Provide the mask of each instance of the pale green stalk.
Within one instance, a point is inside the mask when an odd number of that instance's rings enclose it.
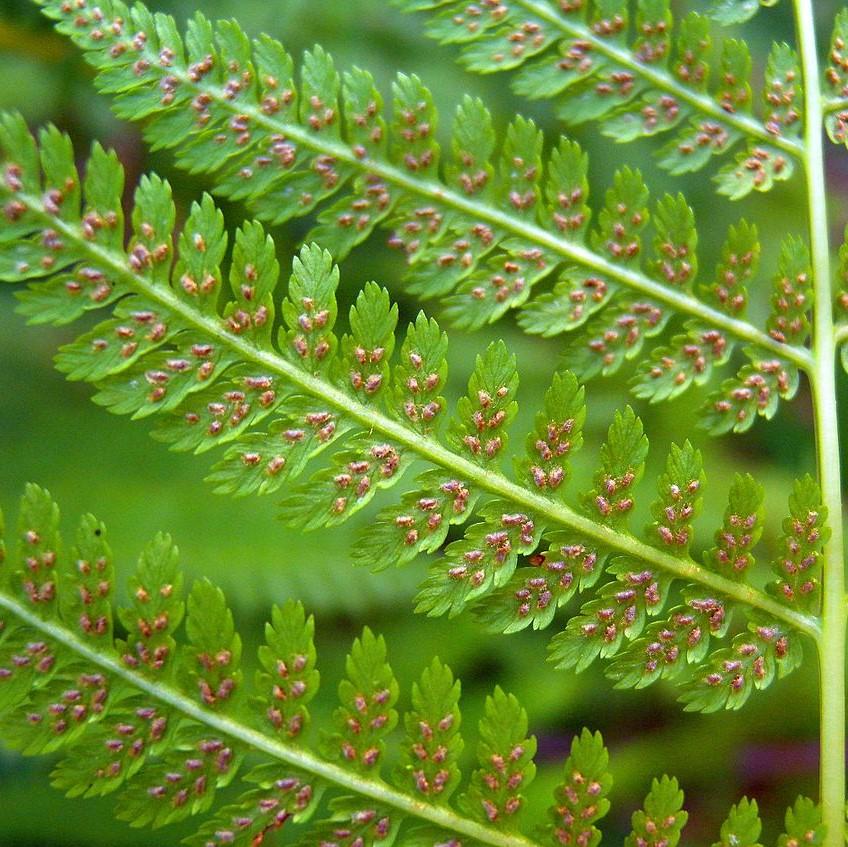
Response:
[[[845,684],[846,632],[840,460],[835,378],[836,347],[832,303],[830,255],[826,201],[827,195],[823,149],[823,113],[812,0],[793,0],[805,91],[805,150],[804,163],[809,211],[809,233],[812,256],[814,284],[813,350],[814,366],[809,375],[813,394],[820,485],[832,535],[825,549],[823,584],[822,633],[819,645],[821,699],[820,704],[820,792],[827,847],[845,847]]]

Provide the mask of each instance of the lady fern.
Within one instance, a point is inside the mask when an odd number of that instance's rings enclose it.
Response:
[[[246,222],[231,241],[212,197],[204,196],[179,229],[169,184],[155,175],[141,179],[125,226],[123,170],[116,155],[96,145],[80,177],[70,139],[52,127],[34,136],[16,114],[0,119],[1,279],[26,283],[20,309],[32,322],[64,324],[103,308],[111,315],[62,349],[56,361],[69,378],[94,383],[96,402],[116,412],[156,419],[154,435],[177,449],[198,452],[225,446],[209,477],[219,492],[241,495],[279,492],[283,519],[306,530],[338,524],[417,470],[356,546],[353,560],[379,571],[440,550],[419,590],[416,609],[431,615],[473,613],[484,626],[503,632],[548,627],[579,592],[587,596],[549,643],[555,665],[580,671],[601,657],[621,688],[674,679],[686,710],[740,708],[753,693],[799,666],[805,641],[817,648],[822,672],[822,804],[800,800],[788,814],[785,842],[840,844],[844,831],[844,605],[841,499],[834,366],[837,346],[848,334],[833,318],[848,302],[832,285],[821,137],[844,141],[846,15],[837,18],[822,92],[810,3],[795,0],[798,48],[775,44],[765,66],[761,109],[754,111],[748,46],[725,38],[714,62],[710,21],[692,11],[674,30],[669,3],[658,0],[581,2],[398,0],[406,11],[427,12],[429,34],[460,49],[470,71],[511,71],[517,92],[555,100],[564,122],[596,121],[620,142],[670,131],[659,160],[673,175],[698,169],[735,148],[737,157],[714,174],[719,193],[735,199],[803,172],[808,198],[809,235],[782,240],[763,322],[750,316],[762,251],[753,223],[731,224],[713,275],[699,267],[695,214],[681,194],[653,203],[640,172],[626,166],[616,171],[592,226],[586,156],[575,142],[562,138],[547,157],[534,122],[516,117],[498,146],[491,116],[481,101],[466,96],[458,108],[450,155],[442,168],[432,96],[417,77],[398,76],[389,121],[371,76],[358,68],[341,76],[321,47],[305,54],[298,74],[283,47],[267,35],[251,42],[235,23],[192,18],[184,37],[169,17],[113,0],[38,0],[58,28],[82,48],[122,118],[142,121],[150,144],[174,149],[179,163],[271,225],[318,213],[283,295],[276,246],[260,222]],[[95,522],[84,522],[75,559],[87,567],[56,578],[56,508],[34,488],[26,498],[17,567],[0,598],[10,622],[0,633],[0,693],[10,719],[35,716],[18,740],[27,751],[42,752],[101,729],[114,707],[145,755],[125,762],[125,743],[105,733],[118,759],[104,762],[92,790],[114,790],[136,771],[146,790],[125,789],[123,814],[135,822],[158,824],[213,807],[212,784],[227,785],[247,750],[295,768],[289,776],[262,765],[246,779],[256,785],[234,809],[218,810],[197,843],[260,843],[267,830],[308,816],[326,782],[359,796],[339,799],[307,843],[376,844],[396,839],[401,818],[414,817],[439,828],[403,830],[401,844],[530,843],[511,826],[534,770],[526,716],[514,699],[496,689],[480,728],[480,767],[464,785],[457,812],[444,803],[459,783],[458,687],[446,667],[435,661],[414,690],[399,790],[378,778],[398,692],[381,642],[367,632],[354,646],[324,759],[295,745],[316,680],[310,624],[296,605],[275,610],[261,661],[259,709],[249,710],[237,666],[241,646],[219,591],[201,582],[189,597],[185,649],[173,637],[183,613],[172,547],[160,538],[143,557],[133,609],[120,615],[129,640],[111,645],[110,572]],[[811,385],[820,473],[795,481],[767,589],[751,577],[764,524],[763,489],[749,474],[737,474],[712,548],[690,553],[706,481],[701,454],[691,441],[670,445],[644,532],[630,528],[649,446],[640,419],[629,405],[614,414],[588,491],[568,493],[572,456],[584,445],[585,381],[641,356],[632,381],[636,397],[656,403],[709,383],[740,346],[747,362],[708,395],[701,422],[713,433],[741,432],[797,394],[802,373]],[[463,397],[446,400],[446,333],[422,312],[397,341],[398,308],[376,282],[364,285],[350,310],[347,334],[337,337],[339,260],[380,226],[407,259],[406,292],[440,300],[448,324],[473,330],[517,310],[517,323],[530,334],[571,337],[510,474],[502,470],[517,407],[518,365],[503,341],[478,354]],[[575,742],[543,841],[595,846],[609,782],[601,739],[586,732]],[[676,780],[656,780],[627,844],[674,845],[686,820]],[[718,844],[756,844],[760,830],[756,805],[745,800],[732,809]],[[752,15],[757,3],[724,1],[712,13],[724,23]],[[117,695],[103,681],[68,701],[61,688],[99,675],[117,680]],[[90,780],[66,764],[56,773],[59,786],[80,794]],[[157,738],[160,706],[188,719]],[[664,343],[650,341],[676,322]]]

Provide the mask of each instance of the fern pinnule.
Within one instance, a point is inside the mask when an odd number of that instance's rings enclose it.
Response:
[[[174,148],[184,167],[209,174],[221,195],[246,202],[255,214],[275,224],[319,210],[317,227],[309,235],[339,259],[381,225],[391,229],[390,244],[403,252],[409,264],[408,289],[417,295],[443,298],[445,318],[458,327],[472,330],[519,308],[519,322],[527,331],[548,336],[574,330],[578,336],[568,364],[582,377],[611,372],[640,352],[646,339],[658,335],[675,314],[695,319],[637,382],[639,396],[664,399],[702,382],[728,361],[735,341],[751,345],[753,362],[776,361],[783,371],[809,367],[809,355],[801,340],[775,336],[743,317],[744,300],[716,300],[697,280],[696,231],[691,210],[681,197],[665,196],[655,204],[653,237],[645,239],[651,205],[640,173],[626,167],[616,173],[595,227],[590,227],[586,157],[575,142],[562,139],[545,163],[541,135],[531,120],[514,119],[496,161],[491,117],[481,102],[465,97],[458,109],[450,155],[441,169],[442,152],[434,136],[437,118],[430,93],[416,77],[399,76],[393,88],[392,119],[382,118],[382,98],[368,73],[357,69],[340,77],[327,53],[319,49],[305,54],[297,85],[293,63],[280,44],[265,36],[252,43],[231,23],[212,24],[200,15],[191,21],[184,40],[170,18],[112,0],[91,7],[88,0],[71,11],[59,0],[41,0],[46,13],[85,51],[121,116],[142,121],[153,145]],[[770,143],[797,146],[798,115],[789,119],[799,92],[781,89],[781,111],[768,120]],[[721,177],[736,194],[769,184],[773,160],[752,169],[747,164],[761,147]],[[742,114],[738,91],[727,109],[698,91],[693,105],[709,105],[728,121],[761,126]],[[754,231],[743,222],[730,230],[727,252],[744,256],[758,249],[756,243],[736,246]],[[770,85],[780,87],[793,59],[782,47],[770,62]],[[723,76],[735,79],[736,65],[749,63],[744,45],[727,41],[735,64]],[[640,58],[635,66],[684,89],[672,74]],[[668,9],[640,6],[639,20],[666,20]],[[521,3],[497,4],[509,30]],[[536,3],[552,22],[571,18],[547,3]],[[693,17],[684,28],[684,40],[703,41]],[[493,21],[478,36],[503,35],[504,29]],[[626,25],[625,2],[608,13]],[[753,406],[753,413],[773,415],[773,403]],[[600,48],[608,42],[587,29],[589,41]],[[789,175],[789,161],[781,150],[781,178]],[[774,388],[769,397],[791,397],[792,391]]]
[[[133,233],[126,248],[117,234],[119,197],[106,193],[123,182],[115,156],[95,147],[80,193],[71,148],[63,135],[45,130],[38,148],[19,118],[8,116],[0,126],[7,179],[5,188],[17,225],[5,249],[12,254],[35,247],[48,255],[24,274],[32,280],[21,296],[25,311],[39,321],[65,322],[95,308],[111,308],[114,314],[60,351],[59,368],[98,387],[95,401],[118,413],[157,419],[154,435],[178,450],[205,451],[226,445],[210,477],[219,492],[239,494],[284,491],[280,516],[305,530],[338,525],[402,479],[416,459],[428,465],[394,505],[383,508],[353,558],[377,571],[440,549],[451,528],[475,519],[431,566],[417,598],[417,609],[430,615],[457,614],[469,609],[504,631],[546,626],[577,590],[592,589],[606,569],[608,579],[552,643],[552,658],[561,666],[583,668],[597,657],[612,658],[662,612],[675,579],[700,586],[699,601],[737,602],[782,621],[793,640],[816,632],[817,582],[826,515],[814,482],[805,482],[792,506],[793,520],[808,521],[818,535],[780,567],[792,589],[771,597],[728,572],[717,553],[698,565],[688,554],[704,480],[699,453],[688,443],[672,447],[643,542],[628,529],[649,447],[641,422],[630,406],[615,414],[590,489],[570,507],[566,497],[572,455],[581,448],[586,395],[573,373],[556,373],[511,476],[501,471],[517,406],[517,359],[500,341],[478,355],[465,395],[455,403],[444,398],[446,337],[435,321],[419,314],[400,347],[400,363],[393,362],[398,310],[377,283],[367,283],[351,306],[348,334],[336,337],[338,271],[328,253],[315,245],[305,247],[294,261],[280,330],[274,339],[278,266],[274,244],[257,222],[239,229],[227,271],[224,219],[208,196],[192,207],[178,240],[167,227],[176,219],[169,186],[158,178],[142,178],[132,213]],[[152,669],[168,666],[173,649],[170,625],[141,633],[125,652]],[[329,460],[304,481],[300,479],[318,453],[331,449]],[[150,564],[154,574],[167,566],[167,540]],[[751,547],[731,530],[723,548]],[[52,582],[41,585],[34,570],[32,591],[50,595]],[[210,666],[209,696],[214,699],[221,684]],[[630,174],[621,183],[621,191],[641,190]],[[168,612],[175,627],[181,613],[176,607]],[[231,293],[221,307],[225,278]]]
[[[688,819],[688,813],[682,809],[683,793],[676,779],[664,775],[661,779],[654,779],[649,792],[645,798],[643,809],[634,812],[632,816],[633,831],[624,841],[625,847],[639,847],[643,844],[658,847],[666,844],[670,847],[676,847],[680,839],[681,832]]]
[[[553,821],[551,834],[562,843],[584,844],[588,847],[598,847],[602,836],[595,824],[608,813],[611,806],[607,796],[612,786],[612,778],[608,770],[609,756],[600,734],[584,728],[579,736],[573,739],[565,771],[565,782],[556,791],[556,803],[548,812]]]

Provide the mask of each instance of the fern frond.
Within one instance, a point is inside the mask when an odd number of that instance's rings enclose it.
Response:
[[[681,20],[675,33],[669,0],[651,0],[556,4],[553,0],[512,0],[471,5],[458,1],[428,5],[431,18],[426,32],[441,43],[461,45],[461,63],[474,74],[514,70],[513,88],[521,97],[554,99],[557,116],[569,125],[598,120],[601,132],[620,143],[677,130],[674,138],[660,151],[659,164],[675,174],[699,170],[713,156],[724,155],[744,141],[747,147],[715,176],[719,192],[737,199],[753,190],[768,191],[776,180],[788,179],[804,148],[799,137],[803,97],[797,58],[787,44],[774,47],[765,75],[761,113],[755,117],[750,80],[751,60],[745,41],[725,40],[720,57],[720,71],[714,84],[709,84],[713,52],[709,21],[694,11]],[[760,4],[754,0],[723,0],[714,4],[710,15],[724,24],[748,20]],[[409,12],[422,8],[415,0],[394,0],[394,4]]]
[[[816,845],[823,844],[826,828],[822,822],[821,808],[808,798],[798,797],[792,807],[787,810],[785,818],[785,830],[778,840],[778,847],[788,847],[794,839],[803,838],[807,843]]]
[[[580,844],[586,847],[597,847],[601,840],[601,832],[593,825],[609,812],[610,803],[606,796],[612,787],[612,777],[608,771],[609,756],[599,732],[593,734],[584,728],[580,736],[575,737],[571,745],[570,754],[564,766],[565,783],[557,792],[555,805],[549,811],[549,816],[553,819],[552,834],[561,844]]]
[[[110,611],[111,573],[102,523],[89,516],[82,519],[75,548],[65,554],[55,527],[59,511],[46,491],[29,485],[22,502],[13,556],[0,564],[0,740],[29,754],[62,753],[52,783],[70,796],[116,794],[118,816],[137,826],[158,827],[201,814],[207,817],[183,843],[197,847],[260,844],[273,831],[295,827],[309,844],[376,845],[398,842],[429,847],[450,842],[520,847],[575,843],[596,847],[602,835],[595,825],[609,811],[609,755],[599,734],[585,730],[574,739],[550,808],[551,824],[535,828],[539,841],[524,834],[530,823],[522,813],[535,770],[536,739],[529,732],[527,714],[515,697],[497,688],[487,700],[478,733],[479,767],[464,782],[457,761],[461,749],[459,687],[450,670],[435,658],[412,689],[412,708],[404,717],[401,765],[391,777],[380,778],[384,747],[395,746],[397,684],[386,660],[386,642],[366,629],[349,654],[333,732],[325,737],[326,755],[317,754],[308,731],[308,703],[317,691],[313,619],[293,600],[274,608],[258,657],[262,669],[252,687],[240,672],[240,641],[222,593],[205,579],[194,584],[187,597],[184,636],[179,634],[184,582],[169,537],[160,534],[143,553],[133,582],[132,607],[117,613],[123,621],[139,616],[138,631],[159,626],[170,633],[168,660],[157,666],[141,662],[106,630],[94,636],[73,605]],[[675,844],[687,818],[676,779],[655,780],[626,843]],[[755,805],[742,800],[722,829],[722,841],[752,844],[760,830]],[[806,831],[821,832],[818,808],[801,797],[787,814],[787,837],[818,844]],[[31,591],[28,581],[37,564],[55,584],[52,598]],[[103,589],[95,598],[77,580],[100,567]],[[239,792],[227,805],[220,802],[217,792],[230,784]],[[461,780],[464,786],[456,806],[449,799]]]
[[[563,139],[545,163],[541,135],[531,121],[515,119],[495,162],[491,117],[482,104],[467,97],[459,106],[450,156],[442,169],[434,131],[437,118],[429,92],[416,77],[399,76],[394,86],[392,120],[382,118],[382,99],[368,73],[356,70],[341,76],[321,49],[305,54],[297,86],[292,62],[280,44],[264,36],[252,44],[233,25],[194,18],[183,40],[170,17],[154,15],[138,3],[131,10],[118,0],[69,6],[59,0],[41,0],[45,11],[78,44],[98,71],[101,88],[113,96],[120,116],[143,121],[151,144],[175,149],[182,166],[209,174],[222,195],[245,202],[259,216],[275,224],[320,209],[317,228],[310,235],[339,259],[381,225],[393,231],[389,243],[404,253],[409,263],[408,287],[416,295],[443,298],[447,319],[464,328],[476,328],[520,307],[520,322],[529,331],[550,335],[584,326],[588,345],[569,367],[595,371],[638,351],[633,342],[658,333],[674,313],[697,318],[704,330],[718,333],[726,356],[734,340],[754,345],[765,355],[804,369],[810,359],[806,349],[776,340],[741,314],[696,293],[695,231],[691,211],[680,198],[665,197],[656,205],[654,238],[649,249],[643,242],[650,204],[639,172],[624,168],[616,174],[595,228],[590,231],[586,157],[575,143]],[[735,192],[767,185],[778,165],[767,153],[758,173],[747,161],[767,148],[758,146],[743,162],[741,184],[734,168],[722,179]],[[766,138],[795,150],[797,115],[790,121],[789,106],[770,118]],[[747,127],[760,125],[693,89],[694,100]],[[578,23],[592,41],[625,55],[627,51]],[[776,77],[787,72],[788,54],[779,50],[770,66]],[[592,338],[618,334],[614,352],[593,347]],[[676,77],[645,62],[645,69],[686,92]],[[545,3],[537,3],[551,21],[570,20]],[[684,38],[700,43],[694,22]],[[510,17],[518,7],[512,3],[497,5]],[[656,10],[645,8],[639,15],[653,22]],[[784,177],[790,162],[780,150]],[[550,282],[550,290],[534,296],[536,289]]]
[[[444,398],[446,339],[436,323],[419,315],[400,347],[401,363],[393,365],[398,310],[378,284],[368,283],[350,308],[350,332],[340,339],[335,336],[337,271],[328,252],[309,245],[296,257],[276,343],[271,333],[277,309],[273,293],[278,271],[273,243],[257,223],[239,231],[227,274],[221,266],[226,244],[221,216],[208,197],[193,207],[176,245],[162,226],[174,220],[168,185],[158,179],[142,179],[133,211],[134,231],[125,249],[113,234],[118,197],[110,204],[96,186],[117,184],[115,156],[95,149],[84,181],[94,188],[94,201],[80,196],[70,147],[61,135],[46,131],[39,150],[16,117],[0,124],[7,183],[2,190],[14,205],[19,235],[4,247],[10,253],[33,243],[50,252],[21,296],[25,304],[52,302],[45,314],[75,316],[99,306],[111,307],[114,315],[62,350],[58,367],[99,387],[95,400],[116,412],[157,417],[156,436],[179,450],[203,451],[228,444],[211,477],[219,491],[240,494],[285,489],[281,517],[306,529],[336,525],[400,481],[415,459],[428,465],[400,499],[379,515],[355,558],[378,571],[440,548],[450,527],[477,518],[432,566],[417,598],[419,611],[452,615],[493,602],[481,616],[507,630],[548,625],[558,607],[599,580],[607,553],[612,553],[609,578],[554,641],[553,658],[563,666],[584,667],[598,656],[612,657],[664,608],[674,579],[696,584],[707,595],[768,614],[797,638],[818,633],[815,581],[815,567],[800,581],[793,570],[819,555],[827,512],[816,508],[817,495],[806,482],[792,507],[792,516],[819,534],[780,567],[787,586],[775,599],[717,565],[718,553],[699,565],[687,553],[704,483],[699,454],[688,443],[672,449],[644,541],[627,531],[649,447],[641,422],[630,407],[615,415],[592,484],[574,508],[564,501],[570,458],[581,446],[585,394],[572,373],[555,376],[512,477],[499,469],[508,447],[518,382],[516,359],[500,341],[478,356],[465,396],[454,405]],[[169,594],[127,616],[125,655],[160,675],[173,672],[173,631],[184,610]],[[148,550],[135,592],[137,606],[153,591],[148,583],[177,581],[170,540],[162,537]],[[213,663],[196,677],[211,702],[221,700],[236,680]],[[32,567],[27,590],[46,604],[54,603],[55,587],[45,564]],[[193,640],[222,636],[230,627],[219,602],[210,596],[204,602],[218,608],[214,633],[192,633]],[[332,446],[330,461],[305,481],[299,481],[312,457]],[[237,655],[237,644],[228,642],[204,653]],[[358,761],[381,749],[376,740],[355,752]],[[280,726],[292,726],[301,719],[280,711]],[[754,545],[734,536],[723,548]],[[232,293],[220,308],[225,277]]]

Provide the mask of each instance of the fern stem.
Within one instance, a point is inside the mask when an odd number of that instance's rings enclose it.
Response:
[[[769,335],[746,321],[733,318],[718,310],[710,307],[693,296],[670,288],[641,273],[610,261],[580,244],[567,241],[538,226],[515,218],[497,208],[456,192],[439,183],[411,175],[408,171],[385,162],[367,158],[359,158],[350,147],[311,132],[294,123],[287,123],[265,113],[255,105],[232,101],[223,88],[211,85],[200,85],[175,68],[169,68],[182,85],[212,98],[219,107],[237,115],[248,115],[252,124],[262,126],[276,134],[280,134],[313,151],[333,158],[365,173],[371,173],[423,199],[440,203],[520,237],[532,243],[670,306],[673,310],[693,316],[737,338],[751,343],[791,362],[807,372],[811,366],[811,358],[807,350],[778,342]]]
[[[19,194],[21,201],[97,263],[109,268],[136,291],[207,336],[228,347],[242,359],[282,376],[287,381],[360,423],[364,428],[407,448],[423,459],[461,477],[474,486],[503,498],[548,522],[575,530],[587,539],[666,571],[681,579],[700,584],[742,604],[759,608],[816,640],[820,633],[817,620],[789,608],[751,586],[735,582],[688,559],[678,558],[636,538],[588,518],[566,505],[543,496],[511,480],[502,473],[484,468],[449,449],[433,438],[424,436],[366,404],[359,402],[324,378],[307,373],[272,349],[263,349],[228,331],[219,317],[202,314],[178,297],[172,289],[136,275],[127,267],[125,256],[104,249],[86,239],[80,228],[52,215],[44,209],[41,199],[33,195]]]
[[[515,0],[516,4],[539,18],[547,21],[569,36],[589,43],[593,50],[650,82],[653,86],[690,105],[696,110],[738,130],[746,137],[753,137],[799,157],[803,156],[804,148],[800,140],[772,135],[755,117],[726,111],[708,94],[700,93],[680,84],[667,70],[638,61],[631,51],[596,35],[590,27],[567,20],[556,14],[550,3],[536,0]]]
[[[819,645],[821,701],[820,793],[828,847],[843,847],[845,840],[845,689],[846,623],[844,611],[845,588],[843,550],[841,480],[835,378],[836,339],[833,314],[823,144],[823,112],[812,0],[793,0],[806,96],[805,121],[806,155],[804,161],[809,209],[809,224],[814,280],[814,370],[810,373],[815,415],[819,477],[832,535],[826,547],[823,582],[822,635]]]
[[[837,347],[848,341],[848,325],[844,324],[835,328],[834,340]]]
[[[503,832],[468,819],[449,808],[427,804],[378,780],[370,778],[327,761],[297,746],[285,744],[234,719],[204,708],[191,697],[166,682],[151,679],[125,666],[114,652],[101,652],[59,623],[41,617],[6,593],[0,591],[0,606],[36,631],[66,647],[98,668],[127,682],[150,697],[201,724],[272,758],[351,791],[442,828],[494,847],[539,847],[538,843],[519,834]]]

